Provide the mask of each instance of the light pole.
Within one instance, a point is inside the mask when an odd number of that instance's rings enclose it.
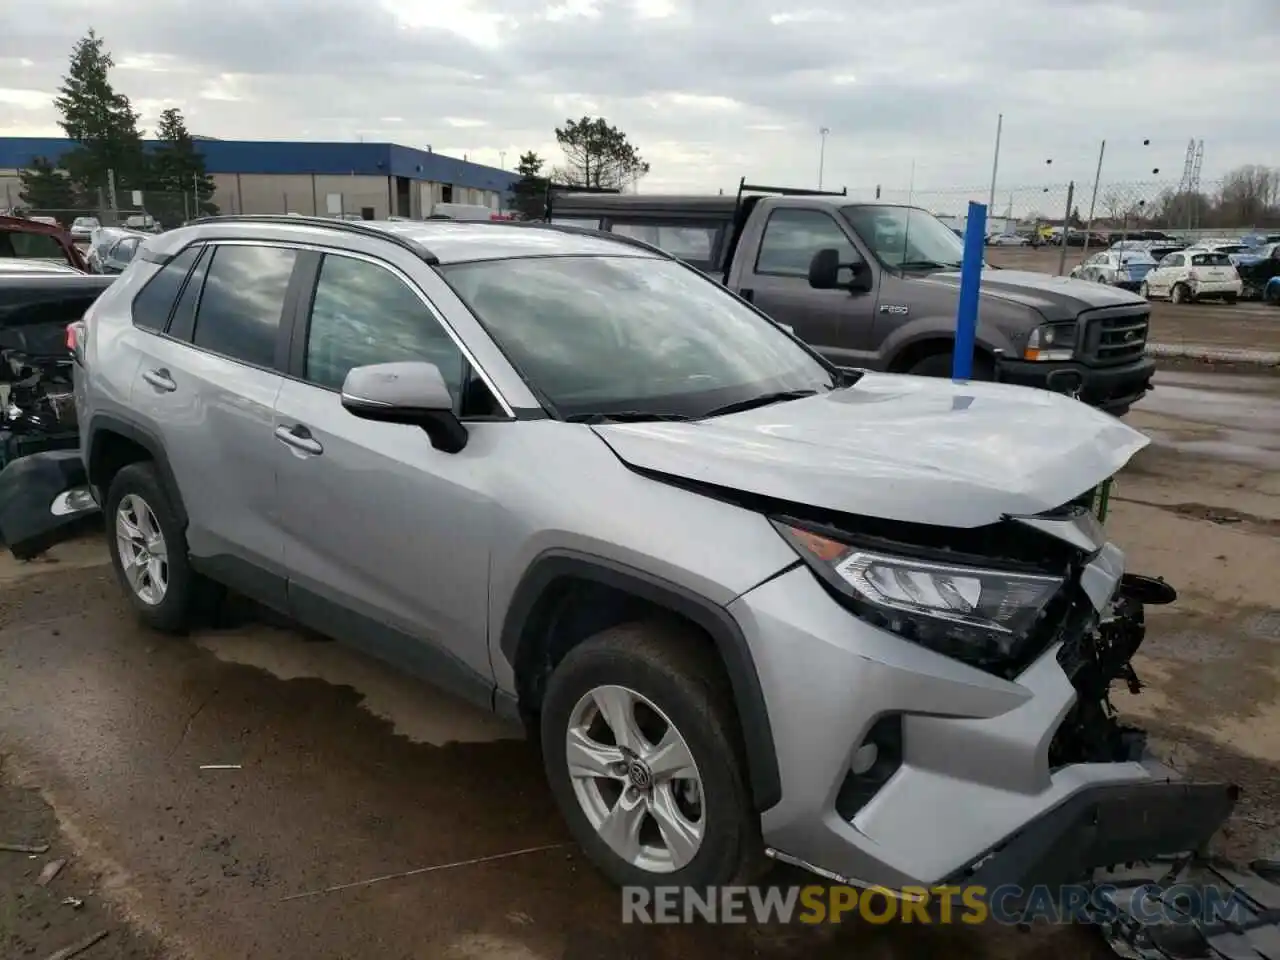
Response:
[[[818,173],[818,190],[822,190],[823,184],[825,156],[825,149],[826,139],[831,130],[824,126],[819,128],[820,142],[820,147]]]
[[[989,215],[994,213],[994,203],[995,199],[999,157],[1002,129],[1003,115],[999,114],[998,119],[993,158],[993,166],[988,207]]]
[[[500,169],[505,170],[505,159],[506,151],[499,151],[500,157]]]
[[[1106,141],[1102,140],[1100,147],[1091,200],[1082,253],[1082,258],[1087,256],[1091,228],[1094,217],[1096,200],[1100,186],[1100,181],[1106,145]],[[1122,237],[1127,235],[1127,223],[1128,217],[1126,212]],[[1150,146],[1151,140],[1147,138],[1141,142],[1144,147]],[[1152,169],[1152,175],[1159,174],[1159,167]],[[1140,207],[1145,205],[1145,201],[1140,201]]]

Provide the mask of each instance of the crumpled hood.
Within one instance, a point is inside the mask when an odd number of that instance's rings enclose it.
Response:
[[[701,421],[596,425],[593,429],[624,462],[635,468],[831,510],[880,518],[965,528],[990,524],[1007,515],[1033,515],[1062,505],[1119,471],[1149,440],[1111,416],[1064,395],[998,383],[958,383],[945,379],[865,373],[856,384],[833,392]]]
[[[1105,307],[1146,305],[1146,301],[1133,293],[1108,285],[1071,278],[1019,270],[987,269],[982,272],[981,297],[1015,303],[1036,309],[1050,321],[1075,319],[1081,311]],[[929,274],[920,282],[959,287],[960,273],[956,270]]]

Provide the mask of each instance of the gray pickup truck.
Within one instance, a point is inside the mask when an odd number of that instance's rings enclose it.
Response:
[[[743,182],[735,196],[690,196],[564,192],[548,196],[547,219],[627,235],[652,244],[721,279],[731,289],[842,367],[942,376],[951,375],[963,243],[957,235],[928,211],[910,206],[850,201],[845,194],[753,186]],[[1150,389],[1155,364],[1145,354],[1150,308],[1142,297],[1109,286],[1050,275],[989,267],[983,271],[973,377],[1025,385],[1073,392],[1084,402],[1121,416]]]

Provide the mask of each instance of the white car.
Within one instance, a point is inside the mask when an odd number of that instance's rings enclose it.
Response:
[[[1001,233],[1003,234],[993,235],[988,238],[988,244],[994,246],[1026,246],[1030,244],[1030,238],[1014,233]]]
[[[1156,268],[1157,262],[1143,249],[1127,249],[1117,250],[1113,248],[1090,257],[1069,271],[1071,277],[1103,283],[1132,291],[1138,290],[1150,272]]]
[[[29,217],[30,221],[56,227],[59,226],[59,222],[55,217],[44,215],[35,215]]]
[[[1203,299],[1221,299],[1230,304],[1235,303],[1243,291],[1243,283],[1228,254],[1214,251],[1190,249],[1167,255],[1147,274],[1139,289],[1140,294],[1149,298],[1168,298],[1174,303],[1185,303]]]
[[[100,228],[101,224],[99,218],[88,216],[76,218],[71,225],[70,232],[73,240],[82,241],[88,241],[94,230]]]

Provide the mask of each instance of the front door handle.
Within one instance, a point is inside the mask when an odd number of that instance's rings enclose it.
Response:
[[[282,425],[275,428],[275,435],[280,441],[293,448],[312,455],[319,455],[323,453],[323,445],[312,436],[310,432],[305,426],[297,425],[291,427]]]
[[[172,378],[168,370],[161,368],[161,369],[145,371],[142,376],[145,381],[157,390],[164,392],[174,392],[177,388],[176,382]]]

